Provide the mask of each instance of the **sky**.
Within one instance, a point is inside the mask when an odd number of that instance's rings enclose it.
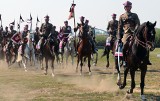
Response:
[[[2,23],[3,27],[8,26],[9,26],[9,23],[13,22],[15,18],[16,24],[15,29],[17,29],[17,24],[19,21],[20,14],[21,14],[23,19],[25,20],[30,18],[30,12],[33,18],[33,29],[35,29],[37,15],[40,21],[38,24],[39,27],[44,21],[44,16],[48,14],[50,17],[50,21],[53,25],[57,26],[57,30],[59,30],[59,27],[64,25],[64,21],[68,19],[69,13],[69,9],[73,1],[73,0],[1,0],[0,13],[2,16]],[[79,17],[82,16],[89,20],[89,24],[97,28],[105,30],[109,21],[113,18],[110,16],[114,13],[118,14],[117,15],[117,21],[119,18],[119,16],[125,12],[124,10],[123,3],[127,0],[74,0],[74,1],[76,5],[75,10],[75,19],[77,24],[79,21]],[[131,3],[132,1],[132,10],[130,10],[134,13],[137,13],[139,17],[141,23],[148,21],[154,22],[157,21],[157,23],[156,27],[160,28],[160,11],[159,13],[160,7],[160,0],[130,0]],[[69,20],[69,26],[70,24],[73,29],[74,25],[73,19]],[[27,24],[26,22],[25,22],[21,24],[21,31],[26,23]]]

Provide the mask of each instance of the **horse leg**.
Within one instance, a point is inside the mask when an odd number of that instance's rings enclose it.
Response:
[[[46,66],[44,74],[47,75],[48,67],[48,60],[46,56],[45,60]]]
[[[129,69],[127,66],[124,71],[124,78],[123,83],[120,87],[119,85],[119,88],[122,89],[126,86],[126,80]]]
[[[91,75],[91,69],[90,71],[91,64],[90,63],[91,57],[89,55],[88,60],[88,65],[89,71],[89,75]]]
[[[81,68],[80,71],[80,75],[82,75],[82,72],[83,60],[81,55],[80,60],[81,63],[80,64]]]
[[[54,56],[51,61],[51,67],[52,73],[52,77],[54,77],[54,64],[55,56]]]
[[[108,53],[106,54],[107,62],[106,67],[108,68],[110,64],[109,63],[109,56],[110,50],[107,48],[106,52]]]
[[[78,72],[78,68],[79,62],[79,54],[77,57],[77,63],[76,72]]]
[[[74,54],[75,53],[71,54],[72,65],[73,67],[74,61]]]
[[[144,89],[145,83],[144,84],[145,80],[145,77],[147,69],[147,66],[143,66],[143,69],[141,69],[141,81],[140,85],[141,89],[141,95],[145,94],[144,93]]]
[[[24,67],[25,72],[27,72],[26,63],[25,59],[26,60],[25,56],[24,58],[23,56],[22,63]]]
[[[118,65],[118,60],[116,56],[115,59],[115,66],[117,70],[118,74],[117,81],[117,85],[120,86],[121,84],[121,78],[120,69]]]
[[[95,65],[96,66],[98,59],[98,52],[96,52],[96,56]]]
[[[126,92],[129,94],[133,93],[133,89],[135,88],[135,70],[134,69],[130,69],[131,81],[131,88]]]

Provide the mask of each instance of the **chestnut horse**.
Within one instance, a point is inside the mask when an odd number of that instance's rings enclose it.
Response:
[[[156,22],[152,24],[152,23],[148,21],[139,26],[138,30],[136,31],[134,37],[133,35],[133,40],[130,41],[131,44],[130,45],[127,51],[127,66],[124,71],[124,79],[122,85],[119,85],[120,89],[123,89],[126,85],[126,80],[128,72],[130,69],[131,81],[131,87],[127,92],[128,94],[133,93],[133,89],[135,88],[135,71],[139,68],[141,71],[141,81],[140,85],[141,91],[141,96],[143,100],[145,96],[144,95],[145,76],[147,71],[147,63],[149,54],[148,53],[149,50],[153,51],[155,47],[154,45],[155,37],[156,31],[155,33],[155,28]]]
[[[79,63],[80,60],[80,64],[81,68],[80,71],[82,75],[82,69],[84,57],[85,59],[87,56],[88,60],[88,64],[89,72],[89,76],[91,73],[91,69],[90,71],[91,64],[90,63],[91,59],[92,47],[90,42],[88,38],[88,34],[86,30],[86,27],[85,26],[81,26],[80,28],[80,32],[78,32],[82,35],[80,35],[81,39],[79,43],[78,50],[77,49],[78,53],[77,60],[77,64],[76,71],[77,71]]]

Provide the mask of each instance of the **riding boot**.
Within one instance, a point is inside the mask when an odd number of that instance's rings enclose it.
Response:
[[[94,53],[96,53],[98,51],[95,47],[95,45],[93,41],[91,41],[92,45],[93,54]]]
[[[127,64],[126,57],[127,59],[126,55],[127,57],[127,52],[129,43],[127,41],[123,46],[123,67],[127,67]]]
[[[147,65],[152,65],[152,64],[149,59],[149,51],[148,49],[147,61]]]

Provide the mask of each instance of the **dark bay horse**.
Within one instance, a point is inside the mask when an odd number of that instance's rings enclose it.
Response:
[[[45,43],[41,45],[42,50],[43,50],[42,54],[42,58],[40,59],[41,63],[41,66],[44,66],[43,65],[43,59],[45,59],[45,65],[46,63],[45,70],[44,74],[47,75],[48,67],[48,63],[50,59],[51,63],[52,76],[54,76],[54,66],[55,54],[53,50],[54,50],[54,46],[51,47],[50,43],[51,44],[49,39],[45,40],[46,39],[41,40],[44,41],[41,43]],[[40,67],[42,68],[44,67],[42,67]]]
[[[89,43],[88,35],[86,34],[88,34],[85,28],[85,26],[81,26],[80,30],[81,42],[80,40],[79,44],[77,52],[78,50],[77,63],[76,71],[77,71],[79,63],[80,60],[80,64],[81,68],[80,71],[82,75],[82,68],[83,64],[84,60],[83,62],[84,58],[88,57],[86,58],[88,58],[88,61],[89,75],[91,74],[90,66],[91,67],[90,61],[91,59],[92,47],[90,41]]]
[[[123,84],[119,86],[121,90],[122,89],[126,86],[126,80],[128,72],[130,69],[131,81],[131,88],[126,92],[129,93],[133,93],[133,89],[135,88],[135,71],[139,68],[141,71],[141,81],[140,86],[141,90],[141,94],[142,100],[144,97],[144,89],[145,81],[145,77],[147,70],[148,53],[149,50],[151,50],[153,51],[155,47],[154,45],[155,37],[156,31],[155,33],[155,28],[156,22],[154,23],[152,23],[148,21],[139,26],[139,27],[130,43],[131,43],[128,49],[127,56],[127,66],[124,71],[124,77]]]
[[[115,49],[116,45],[113,45],[117,43],[117,38],[113,36],[111,37],[109,36],[106,40],[106,44],[104,48],[104,51],[101,57],[106,56],[107,62],[106,67],[108,68],[110,65],[109,60],[109,56],[111,50],[113,55],[114,55],[115,51]]]

